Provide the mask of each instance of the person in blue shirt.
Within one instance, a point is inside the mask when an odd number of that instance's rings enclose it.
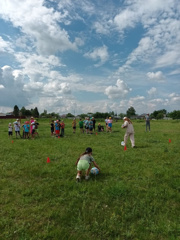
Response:
[[[24,130],[24,138],[27,139],[29,138],[30,126],[28,121],[27,120],[23,126]]]

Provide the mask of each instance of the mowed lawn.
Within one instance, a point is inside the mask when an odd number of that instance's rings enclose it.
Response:
[[[145,132],[145,121],[133,121],[135,132],[136,149],[132,149],[129,140],[126,152],[121,145],[125,131],[121,129],[122,121],[113,123],[113,133],[104,132],[92,135],[80,134],[78,126],[76,134],[72,133],[71,120],[65,120],[65,138],[55,138],[50,136],[50,130],[49,119],[39,119],[39,137],[34,140],[15,139],[15,133],[12,140],[8,138],[8,123],[15,120],[0,120],[0,239],[5,240],[42,240],[46,239],[99,240],[126,240],[130,239],[135,240],[175,240],[180,239],[179,230],[179,191],[180,187],[179,174],[180,150],[180,121],[173,120],[167,121],[163,120],[151,121],[151,132]],[[75,182],[76,168],[75,163],[78,157],[88,147],[92,148],[94,157],[101,169],[101,174],[91,177],[89,181],[82,180],[80,184]],[[51,163],[46,163],[49,156]],[[105,126],[103,119],[101,123]]]

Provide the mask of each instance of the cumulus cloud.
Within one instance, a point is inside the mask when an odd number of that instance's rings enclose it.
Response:
[[[15,104],[20,106],[25,105],[26,105],[29,103],[28,96],[24,90],[23,89],[23,84],[21,84],[21,81],[23,77],[22,75],[21,78],[18,78],[19,74],[12,69],[11,67],[6,65],[0,69],[1,74],[0,75],[0,83],[2,87],[0,89],[0,98],[1,106],[8,106],[6,107],[12,106],[12,108]]]
[[[58,51],[62,52],[68,50],[77,50],[77,46],[76,42],[71,42],[68,34],[65,30],[60,27],[59,23],[62,21],[64,16],[59,12],[56,11],[52,8],[48,8],[44,5],[44,1],[40,0],[31,2],[27,0],[23,1],[13,0],[15,1],[6,0],[8,1],[2,1],[0,11],[0,15],[6,20],[11,21],[14,26],[19,29],[25,34],[29,37],[28,41],[31,41],[31,44],[36,47],[37,51],[41,54],[45,55],[49,55],[57,53]]]
[[[146,32],[144,37],[140,39],[137,48],[132,51],[129,55],[125,63],[119,68],[118,72],[125,72],[129,67],[132,63],[143,62],[154,64],[154,68],[170,67],[175,65],[178,66],[180,65],[180,52],[176,50],[179,49],[180,33],[180,21],[176,9],[178,4],[178,0],[159,1],[149,0],[145,2],[141,0],[135,1],[127,1],[127,5],[125,9],[122,10],[114,17],[113,24],[118,27],[116,28],[121,34],[129,28],[135,28],[140,22]]]
[[[57,80],[53,81],[48,82],[50,83],[45,84],[43,90],[46,93],[44,94],[49,93],[56,95],[59,94],[69,94],[71,93],[71,89],[69,83],[62,83]]]
[[[131,90],[126,84],[123,80],[118,79],[115,86],[110,86],[105,89],[105,93],[108,97],[108,98],[112,99],[121,98],[125,97]]]
[[[0,52],[6,52],[13,53],[13,51],[12,44],[8,41],[3,40],[3,39],[0,35]]]
[[[162,72],[160,71],[156,72],[149,72],[147,73],[147,77],[152,80],[160,82],[164,82],[165,81],[165,77],[164,77]]]
[[[109,57],[107,45],[106,47],[105,45],[99,48],[95,48],[92,52],[85,53],[84,56],[93,60],[96,61],[100,60],[100,63],[99,63],[94,66],[98,66],[97,67],[102,65],[107,61]]]
[[[151,89],[146,92],[150,95],[155,95],[157,91],[158,90],[154,87],[151,88]]]

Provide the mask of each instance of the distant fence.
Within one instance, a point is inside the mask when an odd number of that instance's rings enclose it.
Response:
[[[6,116],[0,116],[0,119],[26,119],[26,117],[25,116],[17,117],[16,117],[12,115],[8,115]]]

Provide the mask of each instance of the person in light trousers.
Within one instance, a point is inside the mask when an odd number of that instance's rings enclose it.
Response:
[[[126,128],[126,132],[124,136],[124,142],[125,146],[126,146],[128,138],[129,137],[131,142],[132,148],[135,148],[134,132],[134,128],[132,123],[130,119],[126,117],[124,117],[123,120],[124,122],[122,126],[120,127],[125,128]]]

